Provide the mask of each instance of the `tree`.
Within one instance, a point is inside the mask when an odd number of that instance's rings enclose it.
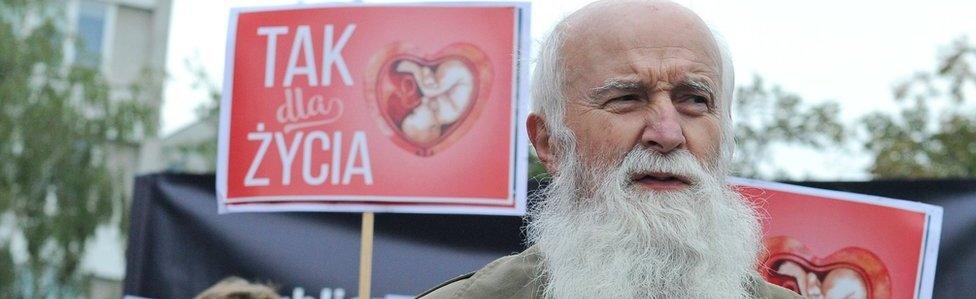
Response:
[[[976,47],[962,37],[950,45],[934,71],[920,72],[901,82],[894,89],[894,97],[899,106],[897,113],[875,112],[864,117],[861,128],[867,136],[864,146],[875,158],[868,171],[876,178],[933,178],[976,177],[976,110],[968,101],[976,87]]]
[[[856,125],[846,125],[837,120],[838,105],[832,101],[804,108],[800,97],[774,87],[767,89],[760,78],[755,78],[750,86],[738,87],[734,113],[736,136],[738,145],[732,168],[740,175],[751,177],[784,178],[778,174],[771,176],[759,174],[757,165],[767,160],[761,158],[769,156],[769,145],[775,142],[795,144],[819,148],[843,146],[847,140],[862,144],[874,161],[868,170],[874,178],[956,178],[976,176],[976,109],[969,100],[976,91],[976,45],[961,37],[948,46],[934,70],[919,72],[896,84],[893,93],[897,105],[895,113],[879,111],[865,115]]]
[[[162,150],[165,157],[169,160],[169,169],[185,172],[198,172],[211,173],[216,170],[218,143],[216,136],[219,125],[219,106],[222,95],[220,89],[204,68],[199,57],[184,60],[185,67],[194,76],[193,88],[204,91],[207,95],[205,101],[196,107],[197,122],[192,124],[193,128],[209,129],[214,133],[213,138],[188,141],[164,146]]]
[[[0,0],[0,205],[2,228],[0,235],[0,298],[81,297],[82,286],[78,268],[88,240],[94,233],[97,226],[119,220],[125,209],[125,189],[113,155],[152,135],[156,127],[154,108],[139,101],[146,91],[143,86],[134,86],[129,93],[131,97],[121,98],[112,92],[98,69],[66,61],[64,50],[67,46],[81,49],[63,29],[65,17],[59,6],[40,0]],[[23,262],[16,259],[19,254],[24,256]]]
[[[737,146],[732,161],[732,172],[738,176],[767,179],[783,179],[788,177],[781,165],[773,165],[774,160],[768,158],[773,154],[770,150],[773,145],[779,144],[803,147],[824,148],[830,145],[842,144],[847,141],[848,131],[843,123],[838,118],[839,106],[836,102],[828,101],[813,105],[804,104],[800,96],[784,90],[779,85],[767,86],[761,77],[755,76],[750,84],[737,87],[732,110],[735,136]],[[762,171],[763,168],[772,170],[767,172]]]

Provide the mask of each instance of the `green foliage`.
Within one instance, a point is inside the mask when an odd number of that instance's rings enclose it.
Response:
[[[772,165],[770,147],[775,144],[785,144],[816,148],[823,148],[830,145],[842,144],[847,139],[847,131],[843,123],[838,119],[839,105],[831,101],[813,105],[805,105],[800,97],[777,86],[767,86],[761,77],[756,76],[749,85],[738,86],[733,109],[734,132],[737,145],[732,164],[732,172],[738,176],[769,179],[783,179],[786,175],[782,169]],[[773,169],[772,173],[764,173],[761,169],[760,165],[766,165],[769,169]]]
[[[952,178],[976,176],[976,109],[969,100],[976,91],[976,47],[964,39],[958,39],[948,48],[935,70],[916,74],[895,86],[893,93],[898,106],[895,113],[879,111],[866,115],[855,125],[846,126],[837,119],[838,104],[831,102],[805,107],[799,96],[783,91],[778,87],[767,88],[758,76],[750,85],[738,87],[734,113],[737,147],[733,168],[739,176],[783,179],[782,169],[774,170],[773,176],[759,172],[761,163],[769,163],[770,145],[777,143],[792,144],[815,148],[840,147],[848,140],[862,144],[874,161],[868,170],[874,178]]]
[[[173,157],[169,163],[169,168],[183,172],[205,172],[210,173],[215,172],[218,146],[216,134],[213,138],[165,146],[163,150],[165,157]],[[207,94],[206,101],[196,107],[197,120],[217,132],[219,118],[219,106],[221,98],[221,91],[200,62],[200,57],[184,60],[185,67],[194,75],[193,89],[202,90]]]
[[[207,74],[206,70],[201,63],[201,58],[197,55],[193,60],[189,59],[184,61],[185,66],[194,75],[194,81],[192,87],[195,89],[203,89],[207,94],[207,100],[196,108],[196,114],[200,119],[216,123],[219,115],[219,105],[222,97],[220,89],[211,77]]]
[[[976,47],[963,38],[952,43],[935,71],[919,73],[895,86],[894,95],[899,106],[898,113],[875,112],[864,117],[862,127],[867,136],[865,147],[876,158],[868,170],[877,178],[931,178],[976,177],[976,109],[967,102],[976,87]]]
[[[88,240],[94,233],[97,226],[119,219],[125,207],[124,189],[114,156],[154,132],[154,109],[133,99],[112,98],[109,86],[98,70],[65,63],[63,49],[70,38],[62,29],[63,13],[42,1],[0,0],[0,129],[0,208],[3,231],[0,235],[0,297],[76,297],[81,289],[78,268]],[[14,252],[23,252],[27,261],[16,261]],[[133,97],[138,98],[141,89],[132,89]],[[14,244],[24,244],[20,250]]]

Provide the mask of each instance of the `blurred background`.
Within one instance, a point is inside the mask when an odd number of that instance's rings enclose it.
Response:
[[[0,0],[0,298],[120,297],[124,272],[128,206],[134,176],[158,171],[211,173],[215,165],[217,113],[222,85],[229,11],[233,7],[310,4],[324,1],[233,0],[225,1],[147,0]],[[700,14],[720,35],[729,48],[736,66],[736,98],[733,110],[738,145],[734,163],[735,175],[769,180],[854,181],[886,179],[973,178],[976,171],[976,2],[963,0],[903,1],[685,1],[678,1]],[[559,19],[590,1],[531,1],[532,40],[539,41]],[[545,176],[537,164],[531,176]]]

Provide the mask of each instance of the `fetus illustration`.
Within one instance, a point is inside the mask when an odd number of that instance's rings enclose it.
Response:
[[[472,96],[475,91],[474,80],[474,75],[464,63],[458,60],[447,60],[435,66],[422,65],[410,60],[401,60],[396,62],[395,71],[410,76],[407,82],[413,82],[416,86],[416,99],[413,104],[404,106],[415,106],[405,114],[399,127],[407,138],[418,143],[424,143],[432,141],[441,136],[443,128],[459,120],[473,100]]]
[[[430,157],[463,140],[467,132],[478,127],[479,116],[486,107],[504,106],[507,102],[493,101],[490,94],[493,89],[504,90],[512,85],[492,86],[493,74],[492,63],[481,49],[474,44],[459,42],[429,52],[407,42],[396,42],[387,45],[373,55],[365,73],[365,98],[381,130],[397,146],[413,154],[423,157]]]
[[[767,281],[798,293],[806,298],[815,299],[884,299],[891,298],[891,280],[886,266],[876,254],[864,248],[851,246],[842,248],[825,256],[814,255],[809,248],[798,240],[788,236],[775,236],[764,240],[767,250],[760,268]]]
[[[855,270],[851,268],[840,267],[826,271],[814,271],[798,263],[790,261],[784,261],[776,270],[776,274],[791,278],[792,286],[807,298],[816,299],[868,299],[868,286],[866,280]]]

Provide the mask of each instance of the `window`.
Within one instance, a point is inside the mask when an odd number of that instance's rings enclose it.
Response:
[[[88,67],[97,68],[101,66],[105,31],[107,5],[103,3],[91,1],[80,1],[77,29],[78,47],[76,63]]]

